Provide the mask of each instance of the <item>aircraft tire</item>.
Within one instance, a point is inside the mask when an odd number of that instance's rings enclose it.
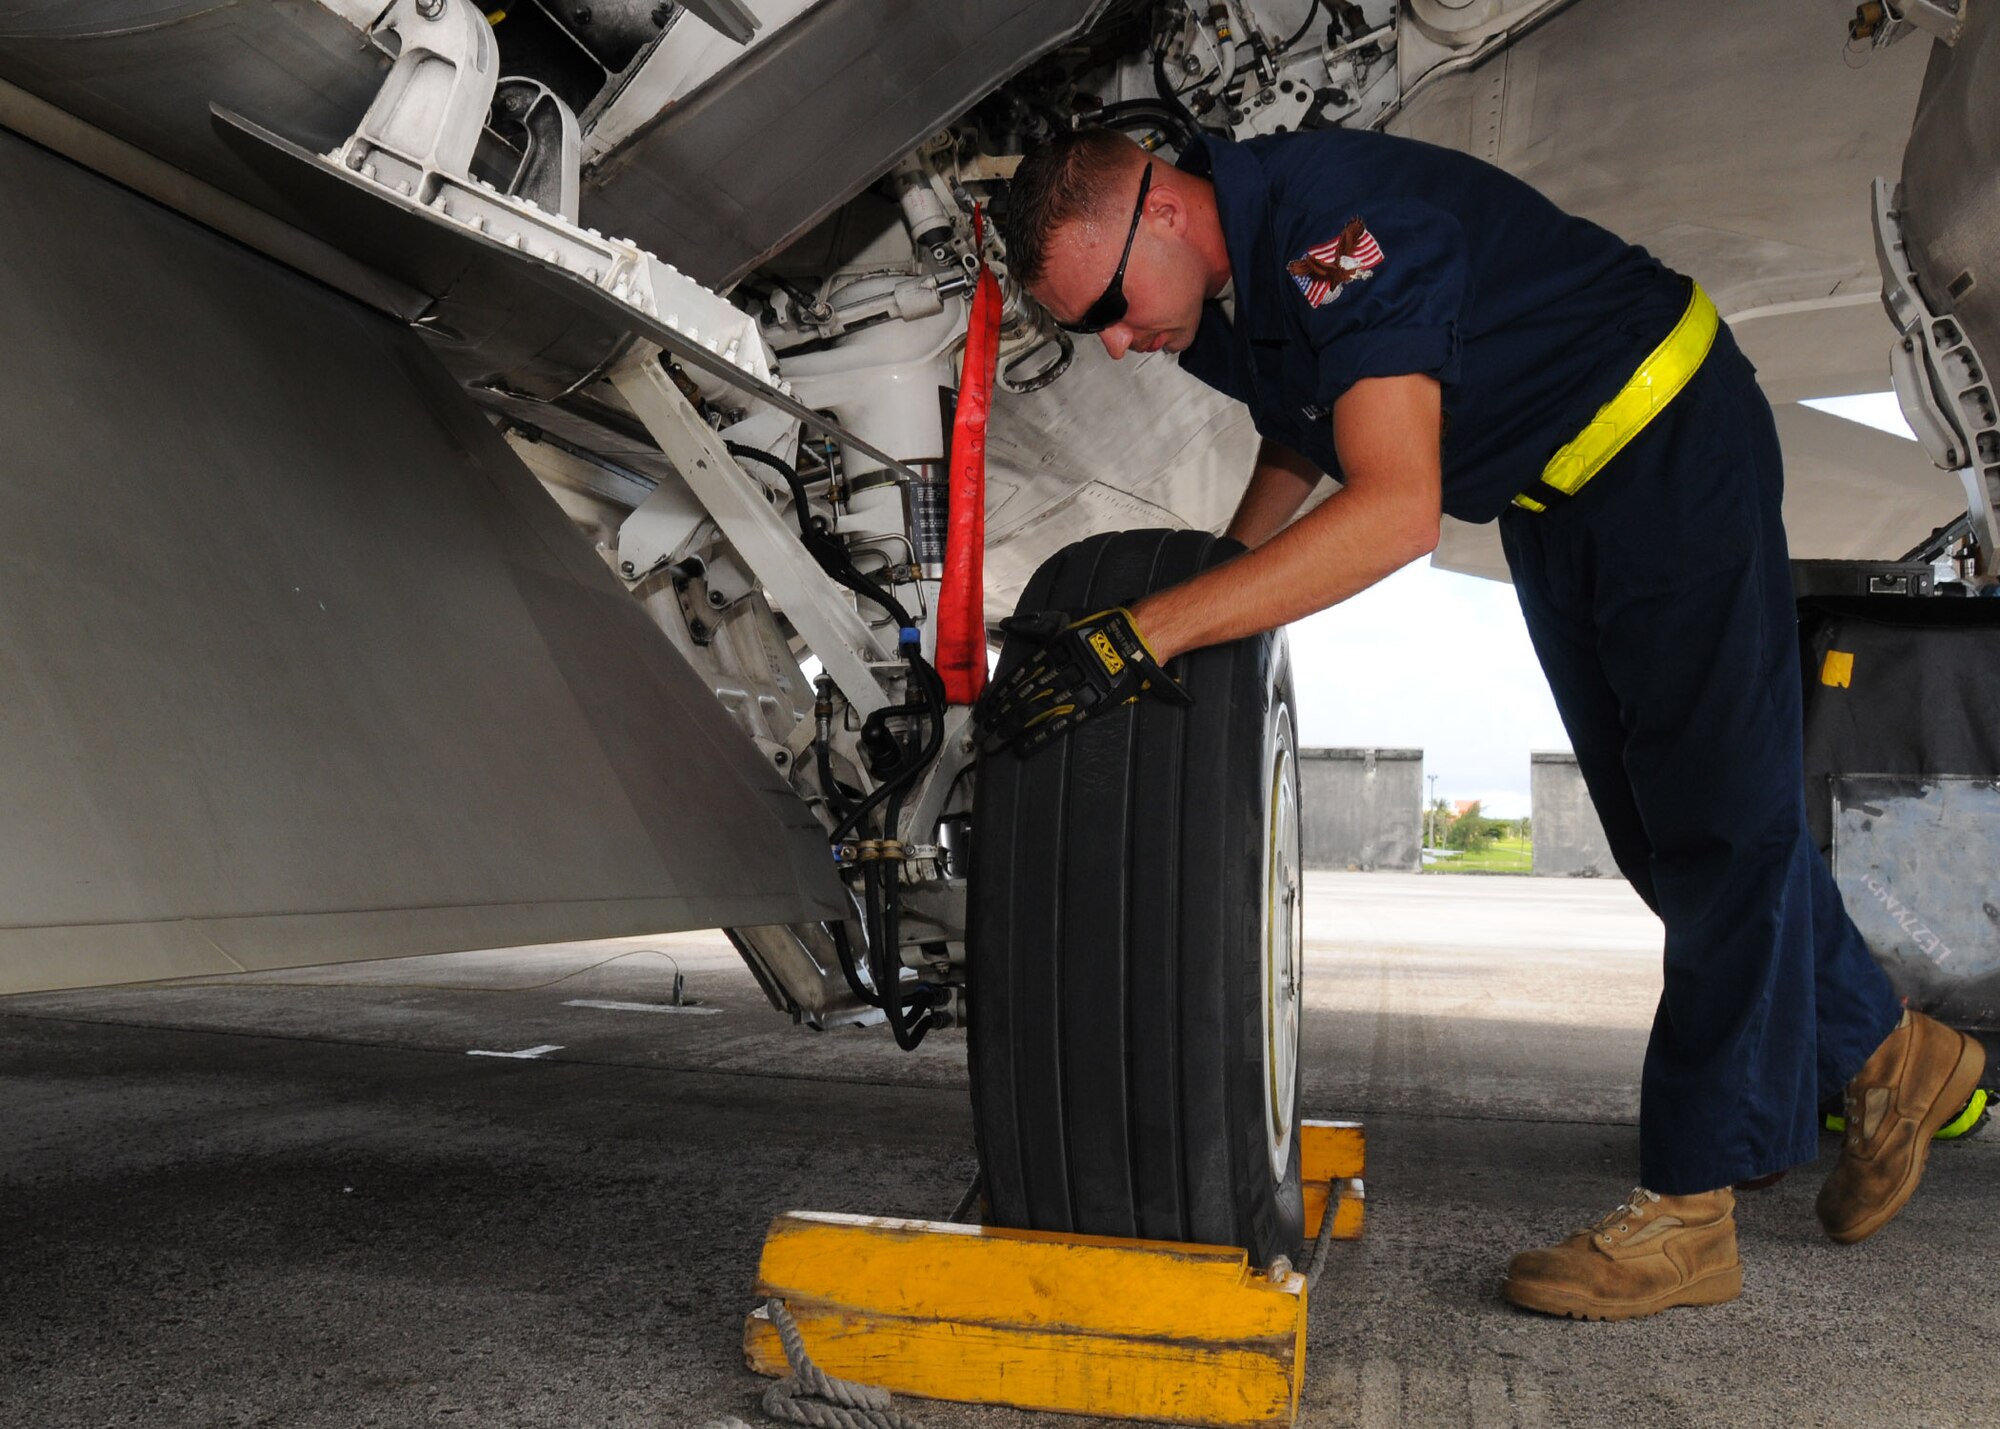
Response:
[[[1258,1266],[1294,1252],[1302,1238],[1298,1119],[1300,977],[1298,767],[1288,647],[1281,632],[1196,651],[1170,665],[1196,700],[1187,710],[1149,699],[1090,721],[1026,759],[1007,751],[982,757],[974,806],[968,928],[970,1075],[989,1223],[1051,1231],[1245,1246]],[[1018,609],[1087,612],[1131,601],[1236,554],[1236,543],[1191,531],[1137,531],[1091,537],[1057,553],[1028,582]],[[1025,653],[1010,641],[998,668],[1003,677]]]

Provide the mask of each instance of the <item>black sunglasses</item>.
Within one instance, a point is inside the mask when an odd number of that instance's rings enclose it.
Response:
[[[1149,188],[1153,163],[1149,161],[1143,174],[1126,239],[1116,269],[1103,293],[1073,322],[1058,322],[1057,327],[1074,334],[1099,334],[1125,317],[1128,305],[1122,284]]]

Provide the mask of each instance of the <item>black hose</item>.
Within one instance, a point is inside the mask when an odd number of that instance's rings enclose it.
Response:
[[[900,871],[892,866],[885,875],[881,860],[863,863],[864,930],[875,992],[872,996],[862,981],[844,926],[838,922],[826,924],[851,993],[865,1003],[882,1009],[899,1049],[914,1051],[932,1025],[933,990],[921,983],[906,997],[900,992]],[[816,750],[817,769],[825,796],[839,818],[829,840],[837,844],[876,807],[885,803],[884,836],[894,838],[902,796],[937,756],[943,744],[946,709],[945,689],[941,678],[912,641],[902,646],[911,679],[922,699],[883,709],[873,717],[914,716],[928,720],[928,733],[901,770],[851,809],[845,809],[831,770],[830,751],[822,740]],[[811,523],[804,484],[794,467],[772,453],[739,443],[725,442],[727,451],[739,460],[756,461],[779,473],[793,494],[802,542],[831,579],[889,612],[902,631],[914,631],[915,623],[897,599],[857,570],[843,544]]]
[[[852,994],[860,1001],[869,1006],[880,1007],[883,1003],[881,997],[867,987],[860,979],[858,968],[843,920],[825,924],[832,939],[845,980]]]
[[[882,895],[879,861],[862,864],[864,952],[868,960],[870,976],[876,988],[875,1006],[886,1007],[889,989],[899,988],[900,979],[886,981],[882,972]]]
[[[1149,100],[1119,101],[1105,106],[1092,117],[1096,122],[1113,129],[1128,129],[1136,127],[1149,127],[1161,130],[1180,148],[1186,147],[1193,137],[1193,131],[1172,108]]]
[[[813,533],[809,523],[810,514],[805,486],[795,467],[770,452],[733,441],[725,441],[725,450],[740,460],[751,460],[775,470],[786,482],[794,498],[796,515],[802,537],[810,543]]]
[[[867,1006],[881,1008],[885,1005],[883,997],[861,980],[857,960],[843,920],[824,924],[833,941],[845,980],[852,994]],[[928,987],[918,987],[898,1000],[906,1007],[930,1000],[931,994]],[[870,953],[870,970],[873,977],[873,957]]]
[[[826,574],[844,587],[882,607],[904,631],[915,629],[915,622],[901,602],[854,567],[845,547],[835,538],[811,525],[803,481],[793,466],[769,451],[733,442],[724,443],[731,456],[764,464],[784,478],[795,499],[802,542]],[[945,697],[940,677],[913,647],[906,647],[906,658],[924,702],[891,707],[880,714],[928,715],[932,725],[932,737],[923,755],[902,774],[877,789],[857,807],[844,813],[829,839],[836,843],[858,824],[858,820],[893,793],[911,783],[942,747]],[[832,802],[836,797],[825,747],[818,751],[823,790]]]
[[[870,973],[876,990],[872,996],[862,984],[843,926],[828,925],[850,990],[865,1003],[881,1008],[899,1049],[914,1051],[933,1024],[934,990],[921,982],[906,996],[901,993],[900,930],[900,865],[873,859],[862,863],[863,919]],[[886,837],[895,837],[903,794],[935,758],[942,744],[945,712],[943,683],[933,667],[912,648],[906,651],[912,678],[924,695],[923,703],[891,707],[879,714],[925,714],[930,726],[916,757],[842,818],[830,838],[837,843],[878,804],[884,805],[883,824]]]
[[[873,862],[864,865],[867,901],[873,923],[871,931],[872,970],[878,989],[883,989],[882,1010],[899,1049],[913,1052],[931,1027],[931,989],[920,983],[907,1002],[896,992],[900,985],[900,872],[897,866]],[[892,799],[885,818],[893,829],[900,799]],[[907,1011],[915,1011],[915,1017],[905,1021]]]
[[[815,740],[817,771],[823,793],[836,819],[845,817],[848,806],[846,798],[836,781],[832,770],[830,744],[829,740]]]
[[[1310,0],[1304,19],[1296,32],[1273,51],[1272,58],[1280,57],[1287,53],[1301,41],[1317,17],[1322,5],[1322,0]]]
[[[802,541],[825,573],[844,587],[882,607],[903,628],[913,627],[914,623],[906,608],[884,589],[854,568],[845,548],[839,541],[812,525],[805,486],[794,467],[771,452],[736,442],[724,442],[726,450],[740,460],[755,461],[777,472],[785,481],[793,496]]]
[[[829,836],[830,841],[838,843],[858,826],[861,819],[887,800],[904,792],[941,751],[944,734],[945,706],[943,683],[934,668],[919,654],[912,649],[906,657],[923,696],[923,703],[894,706],[879,712],[883,715],[921,715],[928,718],[930,727],[926,742],[917,757],[907,763],[904,770],[869,794],[842,819]],[[891,823],[886,832],[893,837],[894,827]]]
[[[837,566],[828,566],[823,558],[822,566],[826,573],[839,584],[869,600],[876,602],[893,618],[901,629],[913,628],[915,624],[907,610],[881,587],[863,575],[845,560]],[[838,548],[838,543],[826,537],[816,537],[815,542],[829,542]],[[844,559],[846,554],[843,546],[839,551]]]
[[[869,1007],[882,1007],[882,1000],[862,980],[862,973],[854,961],[854,945],[848,942],[848,925],[844,923],[828,923],[825,928],[834,940],[834,953],[840,957],[840,974],[848,983],[848,991]]]

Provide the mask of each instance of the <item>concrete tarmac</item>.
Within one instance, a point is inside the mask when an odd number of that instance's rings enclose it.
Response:
[[[0,1426],[693,1426],[730,1414],[761,1423],[738,1344],[764,1225],[790,1207],[942,1218],[974,1173],[962,1035],[945,1033],[905,1056],[880,1028],[813,1035],[775,1015],[719,934],[689,934],[0,1001]],[[1549,1320],[1512,1310],[1496,1294],[1507,1255],[1580,1226],[1614,1206],[1635,1178],[1638,1065],[1658,988],[1658,924],[1621,882],[1316,873],[1308,877],[1306,1113],[1367,1121],[1369,1222],[1364,1241],[1337,1247],[1313,1309],[1302,1422],[1312,1425],[1985,1425],[2000,1422],[1990,1224],[1996,1141],[1942,1145],[1910,1209],[1869,1243],[1838,1248],[1820,1234],[1810,1204],[1834,1151],[1739,1208],[1747,1292],[1734,1304],[1612,1326]],[[899,1405],[933,1429],[1087,1425],[1096,1421],[906,1400]],[[701,1010],[665,1012],[587,1004],[667,1002],[674,961]]]

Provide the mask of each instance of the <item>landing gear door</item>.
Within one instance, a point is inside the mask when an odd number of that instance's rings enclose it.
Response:
[[[0,133],[0,620],[0,993],[697,927],[807,922],[842,908],[823,839],[811,816],[413,333],[1,129]]]

